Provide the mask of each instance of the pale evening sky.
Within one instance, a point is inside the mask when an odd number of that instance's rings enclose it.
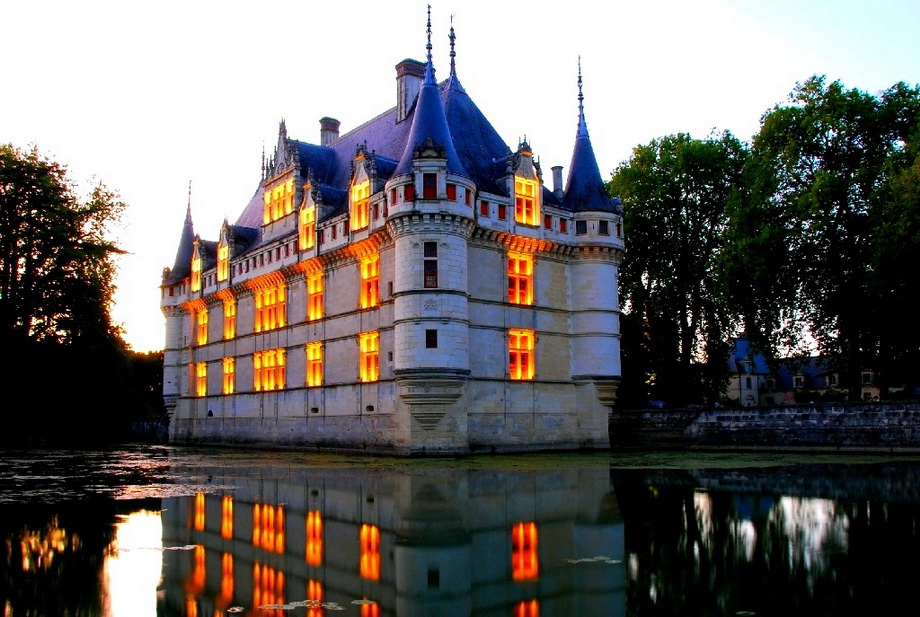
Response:
[[[125,328],[127,341],[139,352],[163,348],[164,322],[158,305],[162,269],[173,264],[191,182],[194,230],[205,239],[216,240],[224,217],[233,223],[259,184],[263,146],[271,155],[280,118],[285,118],[290,137],[318,144],[320,117],[339,118],[343,134],[396,104],[395,65],[404,58],[425,59],[426,0],[244,3],[192,0],[149,3],[88,1],[7,2],[0,5],[3,60],[0,72],[0,142],[38,150],[69,168],[72,179],[87,183],[93,176],[120,194],[129,207],[116,241],[129,253],[121,258],[113,318]],[[456,31],[457,73],[464,87],[511,149],[525,136],[543,165],[546,183],[551,165],[569,165],[577,121],[577,62],[581,55],[587,125],[604,178],[639,145],[678,131],[703,139],[715,128],[749,141],[764,111],[785,99],[796,84],[816,73],[875,94],[899,81],[920,84],[920,0],[696,0],[515,2],[432,0],[433,54],[438,80],[448,77],[450,16]]]

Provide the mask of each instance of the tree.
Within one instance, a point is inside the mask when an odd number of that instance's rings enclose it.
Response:
[[[851,386],[851,397],[858,397],[861,370],[886,368],[899,338],[890,325],[906,326],[914,318],[891,304],[893,290],[906,291],[910,286],[904,252],[915,257],[916,236],[910,235],[918,215],[911,166],[916,160],[920,98],[917,91],[899,83],[877,97],[815,76],[795,88],[787,105],[778,105],[766,113],[752,145],[752,158],[746,174],[747,199],[737,201],[731,213],[729,253],[737,264],[729,285],[752,335],[769,333],[761,337],[773,346],[782,341],[795,344],[806,330]],[[916,357],[916,336],[912,353]]]
[[[625,234],[629,239],[629,250],[620,272],[620,292],[624,313],[624,331],[632,334],[624,338],[624,365],[630,357],[643,362],[650,395],[677,404],[717,400],[725,385],[727,341],[735,321],[727,306],[719,263],[726,223],[726,207],[737,190],[748,154],[747,147],[727,131],[698,141],[685,134],[666,136],[634,149],[632,157],[617,168],[609,185],[610,193],[623,198]],[[704,360],[702,375],[695,370],[694,362]],[[630,342],[640,348],[629,348]]]

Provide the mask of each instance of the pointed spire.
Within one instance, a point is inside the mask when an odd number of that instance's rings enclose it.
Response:
[[[578,128],[563,201],[566,208],[576,212],[587,211],[616,212],[612,199],[607,195],[605,185],[602,179],[584,119],[584,97],[580,55],[578,61],[578,105],[579,113]]]
[[[450,46],[450,72],[447,89],[466,93],[458,78],[456,72],[456,66],[455,57],[456,59],[455,43],[456,37],[453,25],[453,15],[451,15],[451,24],[449,36]]]
[[[187,210],[173,267],[169,271],[168,276],[164,278],[164,284],[169,285],[177,282],[190,275],[191,269],[191,259],[194,246],[195,236],[191,211],[191,180],[189,181]]]
[[[426,45],[427,55],[424,84],[436,84],[432,55],[432,44],[431,39],[432,35],[431,18],[431,7],[430,3],[427,7],[428,18],[427,19],[427,43]]]

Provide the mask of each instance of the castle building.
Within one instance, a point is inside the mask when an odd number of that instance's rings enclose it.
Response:
[[[561,166],[552,168],[552,190],[544,185],[542,169],[526,141],[512,152],[474,103],[457,78],[452,27],[449,79],[436,82],[429,25],[426,63],[407,59],[396,65],[396,106],[343,135],[335,118],[321,118],[318,145],[291,139],[282,120],[273,156],[265,161],[257,190],[234,224],[225,221],[215,242],[196,236],[189,207],[173,267],[163,270],[161,307],[166,319],[164,390],[172,442],[300,446],[410,455],[608,447],[608,417],[620,375],[617,275],[624,249],[620,202],[607,196],[586,127],[580,69],[578,79],[578,125],[567,181],[563,187]]]

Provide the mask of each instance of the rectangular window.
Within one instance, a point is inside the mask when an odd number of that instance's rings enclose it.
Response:
[[[804,381],[803,376],[794,376],[794,387],[797,388],[802,388],[803,386]]]
[[[426,348],[433,349],[438,348],[438,329],[425,329],[426,338],[425,336]]]
[[[559,232],[562,233],[567,233],[567,219],[560,219],[559,222]]]
[[[529,225],[539,225],[539,214],[537,206],[537,181],[520,177],[515,177],[515,218],[516,222]]]
[[[203,345],[207,343],[208,337],[208,310],[206,306],[195,310],[196,337],[196,343],[199,345]]]
[[[415,189],[414,185],[407,185],[404,190],[405,201],[413,201],[415,198]]]
[[[508,301],[515,304],[523,304],[528,305],[533,304],[533,275],[534,267],[532,255],[513,252],[509,252],[508,257]]]
[[[195,390],[196,396],[201,397],[206,396],[207,392],[207,366],[205,362],[198,362],[195,366],[196,385]]]
[[[254,292],[255,306],[255,331],[260,332],[283,327],[286,322],[286,299],[284,282],[274,286],[258,289]]]
[[[372,205],[372,219],[376,222],[379,218],[380,210],[380,206],[379,202],[377,202]]]
[[[512,553],[512,577],[514,581],[538,581],[539,572],[538,551],[538,536],[537,527],[534,522],[522,522],[513,526],[511,539]]]
[[[390,204],[392,205],[396,205],[397,201],[397,190],[398,189],[394,188],[390,190]]]
[[[552,230],[552,217],[549,215],[544,215],[544,228],[548,230]]]
[[[202,262],[201,258],[196,251],[192,258],[191,265],[191,278],[190,285],[192,293],[201,290],[201,276]]]
[[[223,325],[223,336],[225,340],[229,340],[235,338],[236,318],[236,301],[232,298],[228,298],[223,303],[224,318]]]
[[[455,184],[449,183],[446,186],[446,196],[448,200],[456,201],[457,193],[457,187]]]
[[[321,566],[323,554],[323,524],[321,512],[317,510],[312,510],[307,513],[306,522],[306,545],[305,556],[307,564],[311,566]],[[319,594],[321,600],[321,590]]]
[[[217,281],[226,281],[229,277],[229,245],[219,245],[217,251],[217,256],[218,260],[217,267]]]
[[[490,207],[488,201],[484,200],[480,202],[480,215],[484,217],[489,217],[490,213]]]
[[[359,370],[360,381],[365,382],[373,382],[379,380],[379,333],[375,331],[359,333],[360,359],[360,366]]]
[[[509,333],[509,375],[512,380],[532,380],[535,374],[534,359],[534,330],[512,329]]]
[[[423,199],[437,199],[437,174],[431,173],[425,173],[423,176]]]
[[[314,207],[304,208],[300,210],[299,233],[299,247],[301,251],[310,249],[314,247],[316,231],[315,222],[316,211]]]
[[[360,531],[359,544],[360,542],[360,565],[359,569],[361,578],[373,581],[379,581],[381,560],[380,551],[380,535],[379,528],[375,525],[362,524]]]
[[[306,383],[308,387],[321,386],[323,381],[323,351],[321,342],[312,342],[307,344],[306,350],[307,362],[307,368]]]
[[[233,512],[234,510],[233,497],[228,495],[223,495],[221,503],[221,537],[224,539],[233,539],[233,534],[234,521]]]
[[[231,357],[225,357],[222,362],[223,368],[223,373],[222,394],[233,394],[235,390],[235,358]]]
[[[599,235],[610,235],[609,230],[609,222],[605,220],[600,220],[598,223],[598,231]]]
[[[263,193],[263,224],[267,224],[279,219],[293,211],[294,191],[294,185],[293,178],[284,183],[276,185],[269,189],[265,189]]]
[[[337,237],[337,233],[338,225],[336,224],[331,226],[331,240],[335,240]]]
[[[437,242],[424,242],[424,288],[438,288],[438,271],[437,248]]]
[[[360,307],[363,309],[379,306],[379,255],[373,255],[362,259],[360,264],[361,272]]]
[[[583,220],[579,220],[575,222],[575,235],[583,235],[587,233],[587,222]]]
[[[465,201],[465,205],[470,206],[471,206],[471,192],[468,188],[464,188]]]
[[[499,220],[507,220],[507,206],[504,204],[497,204],[497,216]]]
[[[309,275],[307,280],[308,302],[307,300],[308,313],[307,311],[308,320],[314,321],[322,318],[324,309],[324,277],[322,273]]]
[[[276,349],[254,353],[253,363],[254,391],[261,391],[280,390],[285,388],[285,349]]]

